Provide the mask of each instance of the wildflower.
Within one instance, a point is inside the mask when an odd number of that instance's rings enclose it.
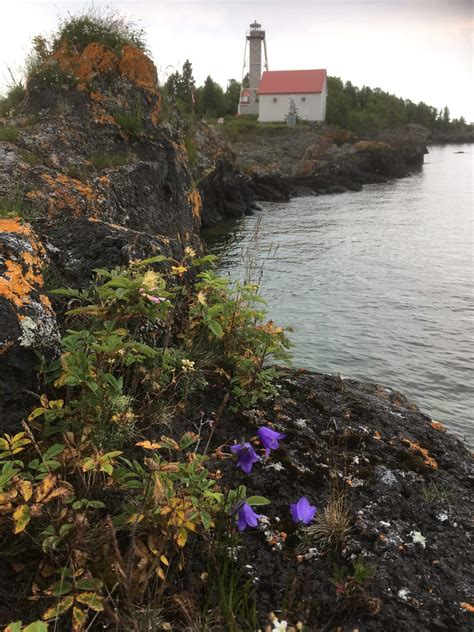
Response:
[[[306,525],[310,523],[314,517],[317,510],[315,506],[310,506],[308,499],[304,496],[303,496],[295,503],[290,504],[290,508],[292,516],[293,522],[301,522]]]
[[[152,295],[145,292],[144,288],[140,288],[139,293],[141,295],[148,300],[153,303],[158,304],[165,302],[169,301],[168,300],[167,298],[158,296],[158,297]],[[155,288],[151,288],[152,290]]]
[[[261,442],[265,448],[265,453],[268,458],[270,450],[279,448],[279,441],[287,437],[287,435],[273,430],[267,427],[260,427],[257,433],[259,438]]]
[[[184,252],[187,257],[194,258],[196,257],[196,253],[194,249],[192,247],[188,246],[186,248],[185,246]]]
[[[258,520],[264,517],[263,515],[256,514],[252,508],[248,503],[243,503],[238,512],[237,525],[240,531],[244,531],[248,527],[256,527],[258,524]]]
[[[204,292],[201,291],[197,293],[197,300],[200,304],[205,305],[206,305],[206,296]]]
[[[238,444],[231,446],[231,451],[237,458],[237,466],[241,468],[245,473],[249,474],[251,471],[254,463],[260,460],[260,458],[255,452],[255,451],[248,441],[244,443]]]
[[[188,359],[183,359],[181,362],[183,372],[185,373],[194,372],[195,370],[195,362]]]
[[[186,267],[182,265],[177,265],[179,266],[171,266],[171,271],[173,275],[177,276],[181,276],[187,271],[187,267]]]
[[[156,286],[158,281],[158,275],[156,272],[152,271],[147,271],[143,276],[143,280],[142,282],[144,287],[149,290],[153,290]]]

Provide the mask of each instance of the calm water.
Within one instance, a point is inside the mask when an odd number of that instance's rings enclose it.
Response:
[[[288,204],[264,204],[264,210],[255,215],[208,231],[205,236],[215,253],[222,255],[220,270],[240,279],[245,275],[245,260],[252,254],[263,267],[262,292],[268,302],[269,315],[279,324],[293,327],[294,365],[379,382],[399,389],[419,404],[420,408],[461,436],[473,436],[474,389],[473,352],[474,313],[473,286],[473,145],[432,147],[422,170],[409,178],[381,185],[366,186],[362,192],[328,196],[295,198]]]

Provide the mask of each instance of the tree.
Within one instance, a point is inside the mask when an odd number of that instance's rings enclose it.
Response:
[[[240,99],[241,85],[239,82],[234,79],[230,79],[225,93],[225,114],[234,115],[237,113]]]

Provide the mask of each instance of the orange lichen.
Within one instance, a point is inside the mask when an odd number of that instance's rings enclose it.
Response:
[[[187,164],[189,159],[187,150],[184,144],[172,141],[172,145],[175,150],[176,156],[179,162],[183,164]]]
[[[97,196],[94,192],[91,186],[79,180],[67,176],[63,174],[58,174],[54,177],[48,173],[42,173],[41,178],[48,186],[46,190],[30,192],[26,197],[33,197],[40,198],[44,200],[51,217],[57,216],[58,212],[67,211],[71,212],[76,217],[92,214],[96,210],[95,205],[97,201]]]
[[[63,40],[57,50],[52,54],[51,59],[59,64],[60,69],[65,72],[71,73],[81,81],[80,85],[98,76],[115,70],[118,64],[118,57],[111,50],[100,44],[96,43],[88,44],[81,53],[77,54],[70,50],[67,41]]]
[[[136,85],[153,91],[157,91],[157,75],[155,66],[151,60],[147,57],[143,51],[135,47],[129,46],[123,47],[123,53],[119,63],[118,69],[121,75],[129,80]]]
[[[202,201],[201,196],[198,190],[194,189],[194,190],[190,191],[188,195],[188,201],[191,205],[193,215],[196,219],[200,219],[201,215],[202,207]]]
[[[20,218],[10,218],[0,219],[0,233],[5,232],[16,233],[24,235],[28,235],[30,232],[27,226],[20,223]]]
[[[379,431],[375,431],[374,436],[375,439],[377,440],[381,440],[382,436],[380,432]]]
[[[431,427],[434,429],[444,432],[446,432],[446,428],[442,423],[432,420],[431,423]]]
[[[430,456],[428,450],[424,448],[417,443],[408,439],[404,438],[402,442],[408,445],[411,450],[421,455],[425,464],[430,467],[434,469],[438,469],[438,464],[434,458]]]
[[[0,347],[0,356],[6,352],[6,351],[12,347],[14,343],[11,340],[6,342]]]
[[[460,605],[461,608],[469,612],[474,613],[474,605],[471,604],[466,602],[461,602]]]

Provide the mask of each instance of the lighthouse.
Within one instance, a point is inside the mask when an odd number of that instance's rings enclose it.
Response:
[[[239,114],[258,114],[259,110],[258,105],[258,90],[262,73],[262,47],[264,51],[265,63],[265,69],[268,70],[268,63],[265,33],[260,24],[254,21],[247,32],[244,53],[244,60],[242,76],[242,85],[239,109]],[[248,84],[246,79],[248,76]]]

